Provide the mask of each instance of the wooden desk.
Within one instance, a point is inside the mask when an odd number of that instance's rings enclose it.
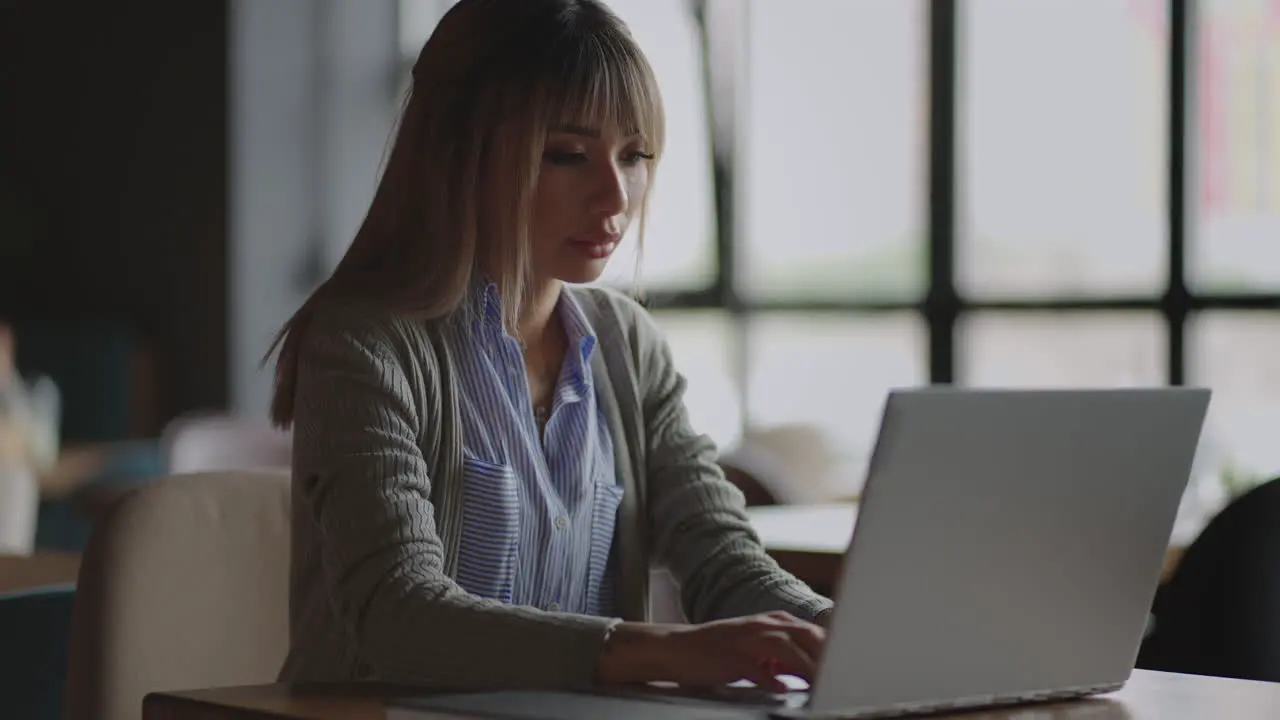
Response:
[[[0,593],[24,590],[43,586],[73,583],[77,580],[80,558],[77,554],[41,551],[29,556],[0,554]]]
[[[765,506],[749,508],[749,516],[765,547],[781,566],[814,588],[817,592],[830,596],[838,579],[842,555],[847,547],[856,522],[857,506],[851,503],[824,505]],[[1171,546],[1166,554],[1164,572],[1165,579],[1171,575],[1185,548]]]
[[[1280,716],[1280,684],[1170,674],[1137,670],[1125,688],[1108,696],[1081,701],[976,712],[944,717],[977,720],[1187,720],[1273,720]],[[271,718],[289,720],[384,720],[386,711],[385,698],[397,694],[384,688],[302,688],[279,684],[261,686],[152,694],[144,700],[143,720],[242,720]],[[654,718],[663,718],[662,705],[655,705]]]

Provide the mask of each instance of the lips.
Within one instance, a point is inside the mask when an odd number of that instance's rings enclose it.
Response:
[[[620,240],[620,233],[602,230],[583,234],[571,238],[571,244],[591,259],[601,259],[609,257],[617,246]]]

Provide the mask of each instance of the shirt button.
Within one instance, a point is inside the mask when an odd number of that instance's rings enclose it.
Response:
[[[568,518],[564,516],[560,516],[556,518],[555,523],[556,528],[563,531],[567,529],[569,525]]]
[[[556,602],[553,602],[549,604],[547,609],[552,612],[560,611],[561,607],[560,604]]]

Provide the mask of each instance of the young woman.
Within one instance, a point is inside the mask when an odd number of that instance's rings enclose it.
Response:
[[[663,111],[651,68],[624,25],[598,0],[461,0],[443,18],[413,67],[413,89],[368,216],[338,268],[281,330],[272,418],[294,432],[293,500],[292,647],[281,678],[308,681],[371,680],[444,686],[576,688],[659,679],[704,686],[746,678],[777,689],[776,674],[810,675],[823,644],[822,617],[832,604],[777,567],[749,527],[741,494],[722,477],[712,443],[689,427],[682,401],[683,382],[651,317],[618,292],[572,286],[596,280],[632,223],[643,225],[646,198],[663,145]],[[678,580],[690,626],[647,623],[650,564],[668,566]]]

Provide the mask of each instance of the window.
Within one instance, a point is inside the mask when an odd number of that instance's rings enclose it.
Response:
[[[1166,275],[1164,185],[1167,140],[1166,105],[1167,26],[1162,4],[1129,0],[968,0],[962,4],[960,82],[962,219],[960,223],[958,279],[964,291],[973,296],[1058,296],[1155,294],[1162,288]]]
[[[1275,359],[1280,356],[1280,319],[1273,313],[1248,313],[1215,311],[1196,316],[1190,326],[1190,381],[1213,389],[1213,395],[1203,434],[1202,453],[1210,468],[1230,489],[1246,486],[1280,475],[1280,446],[1275,443],[1276,430],[1280,425],[1280,376]]]
[[[1125,387],[1162,385],[1165,377],[1165,332],[1160,317],[1154,313],[1113,312],[1029,313],[1016,314],[989,312],[967,317],[961,324],[962,345],[958,362],[965,383],[988,387]]]
[[[400,51],[406,65],[411,65],[416,59],[426,41],[440,19],[455,0],[399,0],[399,27]]]
[[[1191,249],[1193,286],[1207,292],[1280,291],[1280,49],[1280,6],[1266,0],[1205,0],[1198,4],[1202,11],[1195,71],[1200,90],[1194,119],[1198,126],[1198,187],[1196,191],[1195,233]]]
[[[842,313],[804,314],[770,312],[754,315],[747,321],[748,418],[755,429],[803,425],[815,427],[824,437],[824,445],[835,451],[833,477],[804,479],[828,484],[831,495],[845,495],[859,490],[878,428],[887,391],[927,383],[926,335],[917,315],[908,312],[873,315],[854,315]]]
[[[919,299],[925,287],[923,220],[923,98],[922,4],[909,0],[792,0],[785,2],[758,0],[749,4],[741,127],[743,292],[760,298],[806,299],[829,298]]]
[[[716,310],[677,310],[655,312],[655,319],[669,342],[675,367],[686,379],[685,403],[689,412],[691,426],[708,435],[721,447],[730,447],[740,440],[744,412],[735,360],[736,350],[740,345],[738,330],[727,313]]]
[[[888,389],[928,383],[927,331],[914,307],[926,290],[924,222],[924,4],[915,0],[799,0],[785,3],[751,0],[739,26],[743,55],[735,73],[739,113],[734,117],[736,210],[735,263],[725,269],[724,293],[741,304],[738,316],[745,328],[744,362],[747,427],[752,431],[807,427],[817,431],[832,454],[829,476],[801,481],[824,486],[829,495],[844,495],[859,490]],[[896,304],[897,311],[870,314],[858,305],[867,302]]]

